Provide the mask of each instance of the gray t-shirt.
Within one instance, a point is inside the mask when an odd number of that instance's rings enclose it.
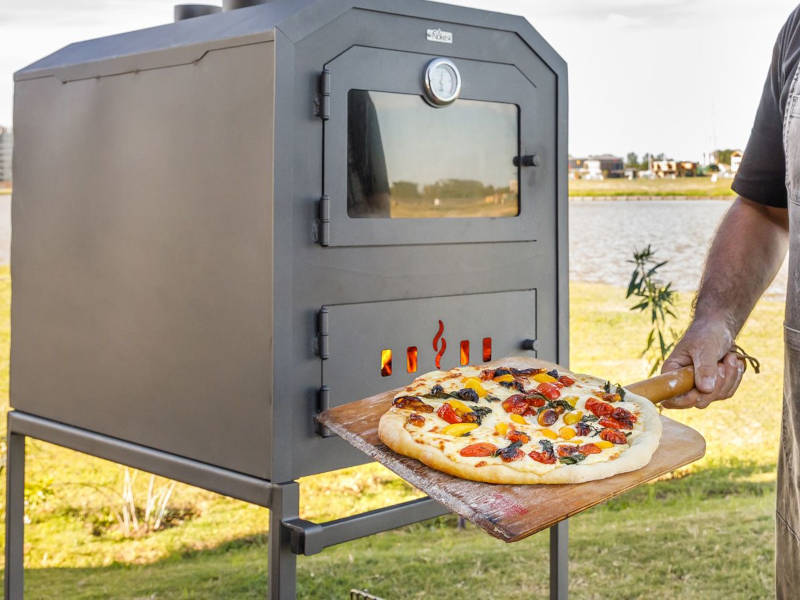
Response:
[[[741,196],[762,204],[777,207],[787,207],[787,194],[785,184],[785,160],[783,144],[783,125],[784,111],[800,56],[800,5],[792,13],[780,31],[773,50],[772,59],[751,133],[743,158],[732,185],[732,189]]]

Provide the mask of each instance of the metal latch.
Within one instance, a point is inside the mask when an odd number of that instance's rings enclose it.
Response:
[[[524,166],[522,167],[538,166],[540,161],[536,153],[528,155],[517,156],[513,158],[513,165],[516,167]]]
[[[317,116],[323,120],[327,120],[330,118],[331,106],[330,100],[331,90],[331,71],[326,67],[322,70],[319,81]]]

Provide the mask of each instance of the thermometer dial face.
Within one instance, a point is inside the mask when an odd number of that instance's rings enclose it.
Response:
[[[447,59],[442,58],[438,58],[431,61],[426,68],[424,78],[426,98],[429,102],[435,106],[443,106],[452,102],[459,96],[461,88],[461,77],[457,68],[453,62]]]

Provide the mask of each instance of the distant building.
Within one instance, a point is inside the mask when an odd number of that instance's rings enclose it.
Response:
[[[666,160],[656,160],[652,161],[652,171],[655,176],[663,178],[666,177],[690,177],[698,175],[698,163],[691,161],[678,161],[670,159]]]
[[[731,153],[730,162],[730,172],[735,174],[738,170],[739,167],[742,160],[743,155],[742,151],[737,150]]]
[[[10,182],[11,178],[13,138],[12,129],[0,126],[0,183],[6,182]]]
[[[568,166],[571,178],[603,179],[609,177],[622,177],[625,175],[623,158],[608,154],[594,155],[585,158],[569,157],[569,162]]]

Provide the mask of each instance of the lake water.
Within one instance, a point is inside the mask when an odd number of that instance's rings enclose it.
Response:
[[[605,283],[627,287],[633,266],[626,261],[631,260],[633,251],[651,244],[656,253],[656,259],[670,261],[658,272],[664,281],[672,281],[675,288],[681,291],[693,291],[697,289],[709,244],[719,223],[731,202],[726,200],[673,200],[655,201],[617,200],[610,201],[572,200],[569,207],[570,229],[570,278],[574,280]],[[774,298],[785,297],[788,269],[785,263],[768,289],[767,295]]]
[[[659,271],[664,280],[672,281],[676,289],[683,291],[696,291],[709,243],[718,224],[730,204],[727,200],[606,201],[584,200],[572,200],[569,207],[570,229],[570,278],[574,280],[605,283],[627,287],[632,267],[627,261],[631,259],[633,250],[642,248],[649,244],[655,249],[657,258],[670,261]],[[0,264],[8,264],[11,238],[10,215],[11,196],[0,194]],[[766,293],[772,297],[784,297],[786,288],[787,266],[785,263]]]

